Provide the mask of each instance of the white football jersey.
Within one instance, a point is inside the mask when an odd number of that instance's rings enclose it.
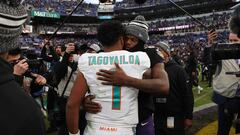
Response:
[[[82,55],[79,60],[78,67],[83,74],[86,80],[91,93],[97,97],[92,101],[100,103],[102,107],[102,111],[96,114],[86,113],[86,119],[90,122],[97,124],[104,124],[121,127],[135,127],[138,122],[138,104],[137,99],[138,93],[138,89],[129,87],[102,85],[102,81],[98,80],[96,73],[101,69],[110,70],[114,70],[115,66],[114,63],[119,63],[120,66],[128,76],[141,79],[144,73],[150,66],[150,60],[148,56],[145,52],[130,52],[122,50],[120,51],[116,51],[96,54],[92,53],[87,53]]]

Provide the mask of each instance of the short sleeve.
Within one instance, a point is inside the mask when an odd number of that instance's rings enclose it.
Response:
[[[163,55],[154,48],[146,48],[145,51],[150,59],[151,63],[151,68],[155,65],[159,63],[163,63],[164,59],[163,60],[163,56],[160,55]]]
[[[83,54],[83,55],[79,57],[78,64],[78,70],[83,73],[88,69],[88,55],[87,54]]]
[[[141,66],[143,70],[148,70],[146,69],[150,68],[151,63],[149,57],[148,56],[144,51],[141,56],[142,56],[141,61]]]

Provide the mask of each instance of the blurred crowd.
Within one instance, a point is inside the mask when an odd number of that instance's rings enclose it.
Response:
[[[76,0],[69,1],[61,0],[25,0],[23,4],[24,4],[32,10],[44,11],[53,12],[57,12],[62,15],[67,15],[72,11],[73,7],[76,7],[78,3]],[[92,16],[97,16],[97,12],[98,6],[99,5],[91,4],[84,3],[79,7],[75,13],[75,14],[79,15]]]
[[[170,2],[167,0],[149,0],[144,3],[144,5],[140,5],[134,2],[135,1],[124,0],[121,2],[116,3],[115,9],[121,9],[132,8],[147,7],[156,5],[161,4],[166,4]],[[172,0],[175,2],[184,1],[182,0]]]
[[[172,31],[175,33],[180,33],[193,32],[204,31],[205,29],[200,25],[195,23],[191,18],[185,17],[180,17],[178,18],[169,18],[165,19],[149,20],[148,23],[149,27],[149,31],[153,32],[158,31]],[[227,29],[227,27],[228,21],[232,12],[230,11],[224,11],[222,12],[203,14],[197,15],[196,18],[202,22],[207,26],[214,26],[216,30],[217,29]],[[61,28],[59,32],[72,32],[74,33],[79,32],[89,34],[96,34],[98,24],[83,24],[79,25],[67,24]],[[40,25],[38,28],[39,33],[43,33],[50,34],[47,32],[54,32],[54,31],[57,27],[57,25],[53,26]]]

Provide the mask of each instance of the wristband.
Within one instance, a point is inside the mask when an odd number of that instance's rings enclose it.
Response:
[[[77,130],[79,131],[75,134],[73,134],[69,132],[69,135],[80,135],[80,130]]]

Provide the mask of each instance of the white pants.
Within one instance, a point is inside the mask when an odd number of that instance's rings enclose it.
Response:
[[[136,135],[136,127],[115,127],[107,125],[102,124],[96,125],[98,124],[92,124],[88,123],[84,131],[84,135]]]

